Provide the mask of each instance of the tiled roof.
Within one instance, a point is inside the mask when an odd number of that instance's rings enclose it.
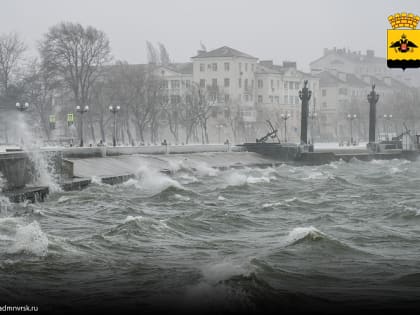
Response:
[[[234,49],[227,46],[224,46],[217,49],[206,52],[202,52],[191,58],[202,58],[223,57],[239,57],[251,59],[259,59],[244,53],[240,51]]]
[[[192,62],[189,62],[185,63],[174,63],[170,64],[167,66],[165,66],[169,69],[182,74],[193,74],[193,64]]]

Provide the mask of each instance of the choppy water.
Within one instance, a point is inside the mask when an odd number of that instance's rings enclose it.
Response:
[[[138,169],[138,177],[118,186],[103,185],[99,182],[80,192],[54,192],[45,203],[12,205],[1,197],[0,240],[0,305],[11,302],[40,305],[41,309],[73,310],[81,306],[93,309],[119,307],[130,309],[161,311],[178,310],[203,312],[295,310],[329,310],[335,307],[344,309],[362,305],[372,309],[392,307],[416,307],[420,297],[420,163],[400,160],[363,162],[355,160],[349,163],[337,162],[321,166],[299,166],[283,165],[273,168],[249,168],[218,171],[203,164],[192,169],[181,164],[174,165],[174,175],[168,176],[147,167]]]

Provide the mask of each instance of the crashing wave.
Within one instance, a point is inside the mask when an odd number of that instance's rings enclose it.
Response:
[[[3,250],[0,246],[0,250],[7,254],[30,254],[41,257],[47,256],[48,250],[48,244],[49,244],[47,235],[43,232],[38,222],[34,221],[25,225],[22,224],[19,219],[11,218],[0,219],[0,235],[3,241],[6,241],[6,246]]]

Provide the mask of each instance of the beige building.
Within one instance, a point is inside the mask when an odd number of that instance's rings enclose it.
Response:
[[[311,75],[297,70],[296,62],[283,62],[283,65],[276,65],[270,60],[260,62],[257,68],[256,76],[257,84],[257,106],[260,118],[260,133],[267,129],[264,123],[266,119],[270,119],[276,126],[279,129],[282,139],[286,138],[290,141],[298,142],[300,138],[301,104],[299,97],[299,91],[303,86],[304,80],[308,80],[308,87],[312,92],[312,96],[309,105],[311,111],[313,111],[316,104],[316,100],[318,96],[319,81],[317,77]],[[286,123],[281,115],[290,115]],[[286,124],[286,136],[284,128]]]

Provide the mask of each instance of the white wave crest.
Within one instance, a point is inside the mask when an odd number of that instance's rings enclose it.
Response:
[[[282,202],[276,202],[274,203],[264,203],[262,206],[263,210],[265,208],[269,208],[277,206],[282,205]]]
[[[221,262],[223,263],[214,264],[205,266],[202,270],[202,273],[205,279],[211,284],[215,284],[221,281],[229,279],[234,276],[243,275],[247,276],[249,273],[245,268],[240,265],[236,264],[232,262]]]
[[[32,254],[42,257],[47,255],[48,251],[48,238],[46,234],[42,231],[40,225],[36,220],[31,223],[26,225],[17,225],[15,234],[12,245],[8,248],[6,252],[10,254],[15,254],[19,253]]]
[[[128,186],[133,186],[142,191],[142,193],[154,195],[159,193],[165,190],[170,187],[176,187],[174,188],[184,189],[184,187],[177,181],[153,168],[149,167],[146,165],[138,169],[137,173],[138,179],[130,179],[121,185]]]
[[[200,176],[209,176],[213,177],[218,175],[219,174],[219,170],[212,167],[207,164],[208,163],[202,162],[197,162],[192,165],[193,167]]]
[[[190,197],[181,195],[182,194],[174,194],[173,197],[174,199],[182,201],[190,201]]]
[[[283,242],[285,246],[288,246],[293,244],[303,239],[308,237],[312,240],[317,240],[321,239],[326,236],[325,235],[325,234],[316,228],[312,226],[308,226],[310,227],[299,227],[295,228],[291,231],[289,233],[284,239]]]

